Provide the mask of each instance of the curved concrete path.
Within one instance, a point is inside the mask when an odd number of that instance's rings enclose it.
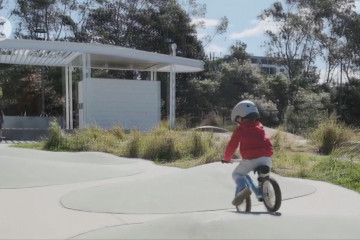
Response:
[[[278,214],[272,215],[266,212],[263,205],[254,205],[251,214],[238,214],[230,204],[233,193],[230,173],[235,165],[211,164],[187,170],[158,166],[149,161],[118,158],[108,154],[94,153],[86,153],[84,158],[83,153],[55,153],[45,152],[46,158],[38,159],[44,152],[32,150],[8,148],[6,144],[0,144],[0,162],[8,162],[11,158],[16,159],[7,174],[17,175],[18,183],[24,182],[21,186],[26,187],[27,176],[22,178],[15,166],[21,169],[26,161],[39,167],[53,161],[59,166],[69,164],[75,166],[79,164],[97,166],[99,169],[109,167],[114,171],[103,170],[103,179],[85,178],[76,183],[66,182],[56,185],[31,188],[0,189],[0,223],[0,239],[128,239],[185,239],[189,238],[200,239],[257,239],[262,238],[277,239],[360,239],[360,194],[328,183],[298,179],[292,179],[275,176],[280,183],[284,196],[288,195],[290,199],[284,200]],[[130,176],[123,176],[122,169],[131,166],[145,171]],[[174,202],[184,198],[183,202],[161,208],[154,205],[157,201],[163,206],[166,197]],[[145,192],[150,202],[147,206],[138,194],[141,187]],[[119,214],[124,206],[141,211],[135,214],[126,213]],[[87,166],[74,171],[80,176],[89,174]],[[62,207],[65,202],[70,205],[76,204],[80,211]],[[197,204],[189,202],[192,197],[185,194],[197,196]],[[68,157],[65,162],[58,162],[63,161],[62,154]],[[203,196],[212,196],[204,202]],[[112,198],[121,202],[117,206]],[[44,167],[42,171],[50,171],[48,167]],[[124,204],[128,201],[132,201],[128,206]],[[142,210],[138,204],[144,204]],[[155,195],[157,190],[161,197]],[[97,162],[98,157],[103,162]],[[144,209],[150,210],[145,214]],[[170,193],[169,187],[173,188]]]
[[[117,158],[113,155],[102,153],[90,153],[86,152],[80,153],[52,152],[31,150],[27,149],[7,148],[1,148],[0,173],[0,188],[24,188],[66,184],[80,182],[135,175],[145,171],[144,167],[136,165],[137,160],[122,158]]]
[[[216,163],[212,163],[183,171],[164,178],[163,176],[139,180],[130,185],[127,183],[121,183],[96,187],[77,191],[69,194],[61,199],[61,204],[70,209],[95,212],[138,214],[185,213],[192,212],[213,211],[217,210],[232,209],[231,201],[234,196],[235,187],[231,175],[235,165]],[[317,188],[305,183],[300,183],[287,178],[283,178],[273,174],[283,189],[282,196],[284,200],[305,196],[315,192]],[[253,195],[253,205],[259,205],[259,203]],[[91,203],[86,199],[92,199]]]

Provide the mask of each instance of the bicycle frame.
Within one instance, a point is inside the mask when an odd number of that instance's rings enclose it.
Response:
[[[262,197],[262,195],[258,186],[255,185],[253,181],[249,175],[246,175],[245,179],[245,183],[247,187],[253,191],[257,198],[257,199],[261,199]]]

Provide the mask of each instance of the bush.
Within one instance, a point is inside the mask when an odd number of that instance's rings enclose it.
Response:
[[[212,143],[209,147],[207,151],[200,157],[201,163],[207,164],[208,163],[216,162],[222,160],[224,156],[224,152],[227,144],[227,141],[222,140],[219,138],[213,138],[211,142]]]
[[[52,124],[50,137],[46,140],[44,149],[58,151],[97,151],[106,152],[121,156],[136,158],[138,157],[154,161],[171,162],[175,160],[179,160],[183,162],[194,162],[187,165],[196,165],[220,160],[224,152],[226,141],[219,138],[215,138],[213,133],[190,131],[180,131],[168,130],[168,122],[162,122],[150,132],[146,133],[139,132],[138,130],[133,130],[128,133],[118,126],[108,130],[104,130],[96,126],[93,126],[75,131],[73,135],[66,135],[56,123]]]
[[[187,149],[190,154],[194,157],[198,157],[204,154],[206,150],[207,147],[200,133],[193,131],[190,136],[188,141],[187,142]]]
[[[335,148],[339,146],[343,143],[350,140],[352,136],[352,130],[344,126],[344,125],[337,121],[333,117],[328,120],[320,124],[308,137],[319,147],[319,152],[326,154],[330,154]]]
[[[340,106],[342,109],[342,117],[344,121],[348,124],[351,124],[360,127],[360,107],[359,109],[360,96],[359,91],[360,93],[360,79],[350,79],[349,82],[344,84],[342,96],[343,100],[342,106]],[[338,96],[337,97],[337,101],[339,101],[339,96]],[[338,94],[339,95],[341,92],[339,89]]]
[[[128,140],[125,145],[124,156],[127,157],[134,158],[139,157],[140,153],[140,132],[136,130],[132,130],[129,135]]]
[[[49,133],[49,137],[45,142],[44,148],[48,150],[58,151],[59,150],[67,149],[68,145],[67,137],[56,121],[52,121],[50,124]]]
[[[109,130],[109,133],[115,136],[117,139],[122,140],[125,138],[126,134],[125,130],[119,125],[117,126],[115,126]]]
[[[158,134],[155,132],[144,137],[144,143],[143,141],[144,146],[143,151],[141,154],[142,158],[148,159],[156,161],[168,161],[175,160],[178,156],[175,146],[175,141],[174,137],[172,137],[170,133],[164,134]]]
[[[330,100],[330,95],[327,93],[315,93],[304,89],[300,89],[297,93],[294,98],[293,104],[290,106],[288,108],[285,115],[285,124],[286,130],[292,133],[299,134],[305,136],[306,132],[311,130],[315,128],[323,121],[328,118],[328,111],[327,107]]]

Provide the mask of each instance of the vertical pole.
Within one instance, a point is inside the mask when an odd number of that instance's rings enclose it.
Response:
[[[172,65],[170,67],[170,73],[169,92],[170,92],[169,97],[169,121],[170,129],[172,129],[175,127],[176,109],[176,78],[175,67],[176,66]],[[177,46],[174,42],[172,45],[171,43],[171,54],[172,56],[176,56],[176,52]]]
[[[66,114],[65,121],[65,129],[69,129],[69,97],[69,86],[68,88],[69,82],[68,83],[69,74],[69,70],[67,65],[65,68],[65,89],[66,93],[65,98],[65,116]]]
[[[83,121],[81,125],[82,127],[86,127],[87,123],[87,83],[87,79],[91,78],[91,63],[90,54],[86,54],[88,53],[82,55],[82,65],[83,65],[82,69],[82,73],[83,89],[82,87],[83,95]]]
[[[41,109],[42,113],[41,111],[41,116],[43,117],[47,116],[45,114],[45,86],[44,79],[45,75],[44,72],[44,68],[42,65],[41,70]]]
[[[170,129],[173,129],[175,126],[175,122],[176,104],[176,83],[175,74],[175,70],[174,66],[171,66],[170,81],[170,120]]]
[[[72,87],[73,85],[72,76],[73,68],[70,64],[69,68],[68,73],[69,71],[69,119],[70,117],[69,128],[72,129],[73,129],[73,91]]]
[[[341,58],[341,62],[340,64],[341,68],[340,75],[340,84],[339,99],[339,113],[341,118],[342,116],[342,83],[343,67],[342,60]]]

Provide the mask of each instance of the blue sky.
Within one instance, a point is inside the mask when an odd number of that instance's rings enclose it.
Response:
[[[271,27],[271,24],[261,21],[257,18],[264,10],[270,7],[274,2],[279,1],[284,2],[284,0],[197,0],[197,3],[201,3],[206,4],[207,12],[204,21],[208,23],[206,30],[198,29],[198,36],[201,40],[201,37],[204,33],[214,31],[214,25],[221,17],[226,16],[229,21],[228,31],[223,35],[216,37],[211,43],[206,46],[205,51],[215,53],[219,56],[227,55],[230,46],[239,40],[247,44],[247,52],[259,56],[265,56],[265,49],[261,46],[267,38],[264,34],[265,29]],[[360,13],[360,0],[355,0],[356,10]]]
[[[206,46],[205,51],[208,52],[214,52],[220,56],[227,54],[230,46],[239,40],[247,44],[247,52],[256,55],[265,55],[265,49],[261,47],[262,44],[266,39],[264,32],[266,25],[256,17],[262,13],[262,11],[270,7],[276,0],[197,0],[197,2],[206,4],[207,13],[204,20],[207,24],[207,28],[205,30],[201,29],[198,30],[199,38],[206,32],[214,31],[214,25],[221,17],[226,16],[229,21],[228,31],[223,35],[217,37],[210,43]]]

